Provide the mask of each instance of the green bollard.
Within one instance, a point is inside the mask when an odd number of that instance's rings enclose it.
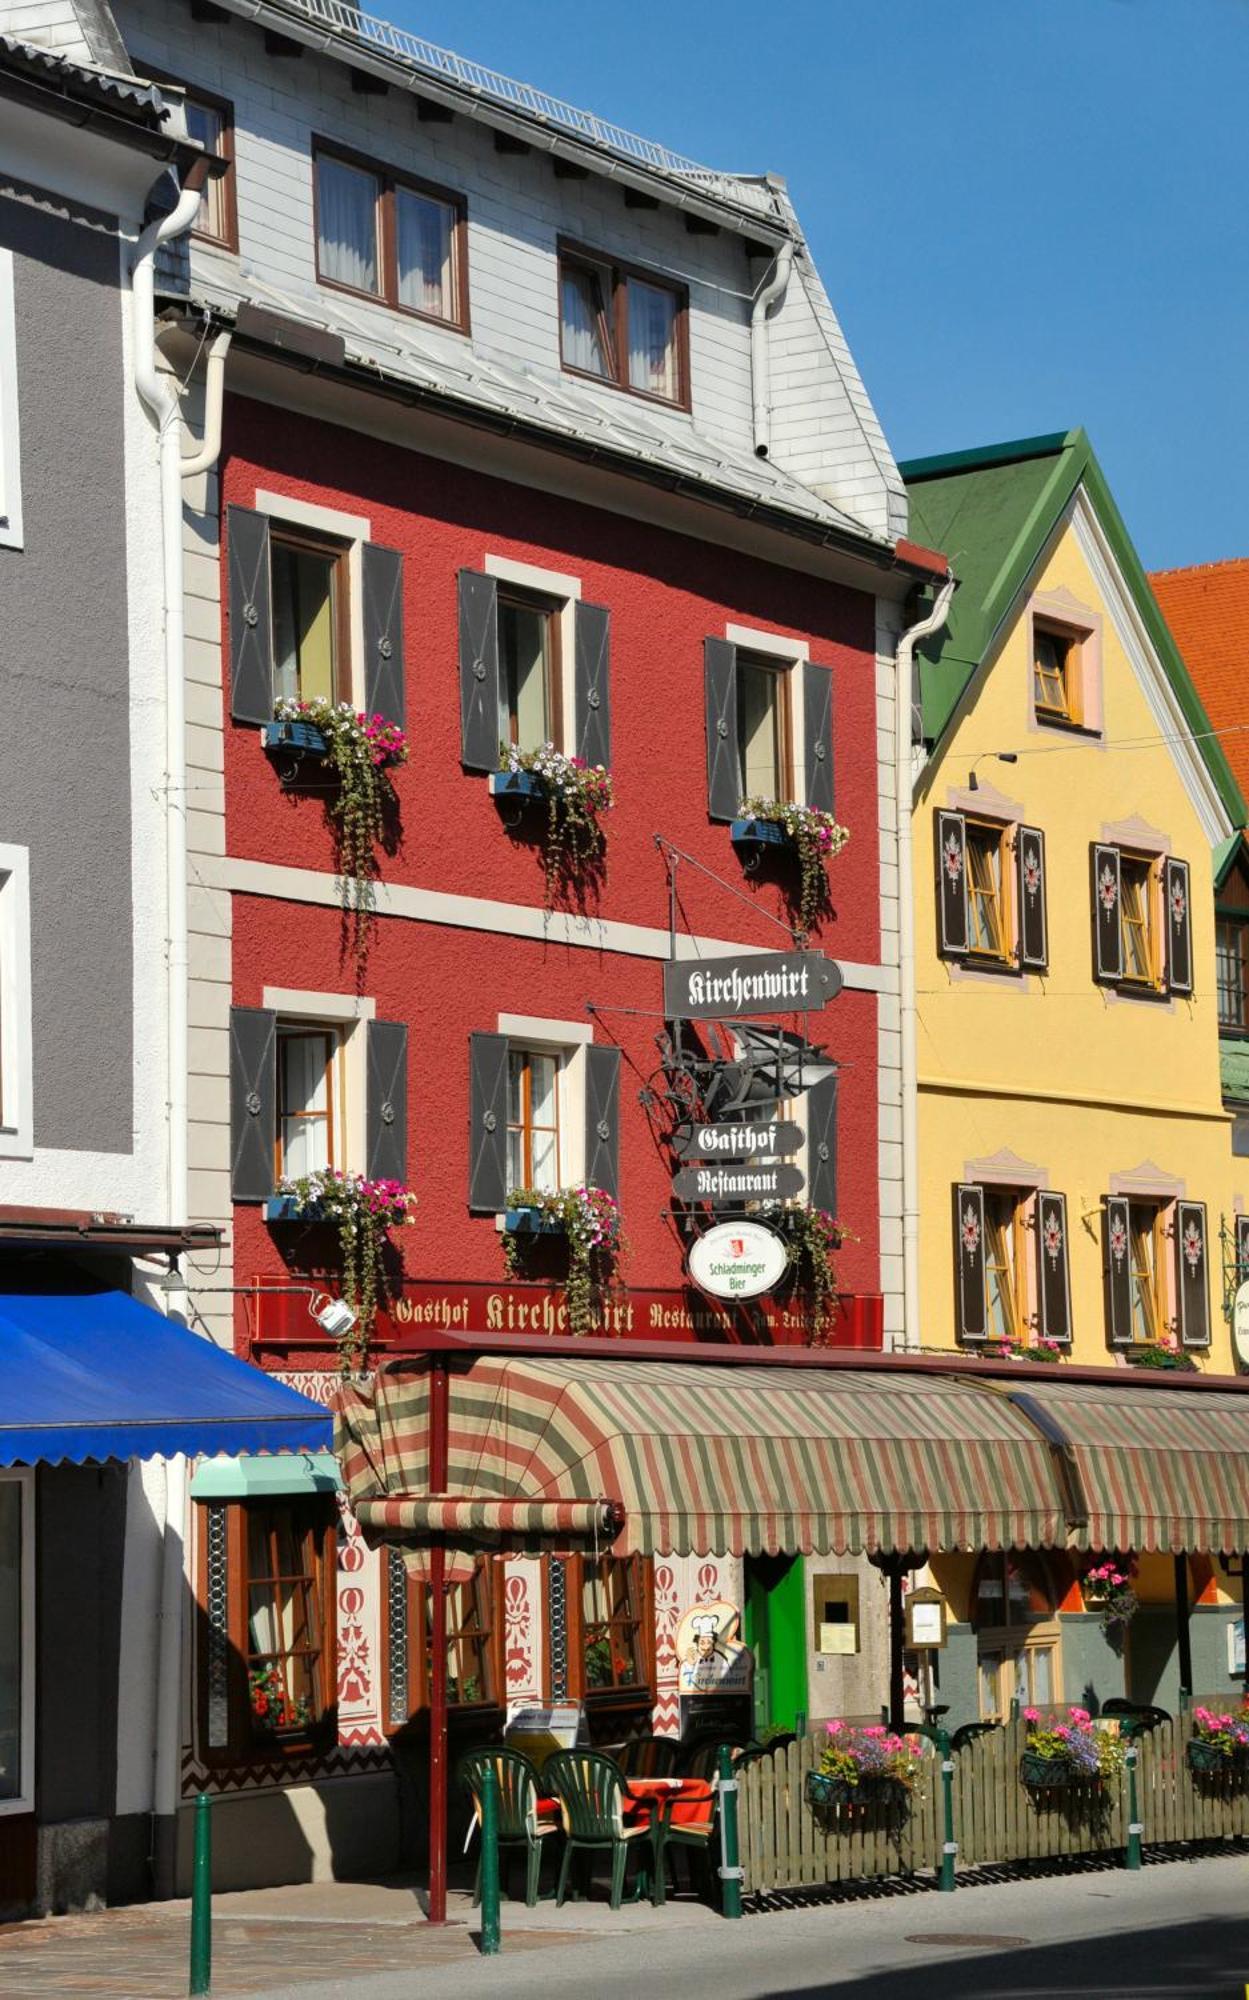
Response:
[[[500,1885],[498,1831],[499,1797],[498,1774],[492,1762],[483,1768],[481,1784],[481,1955],[497,1955],[501,1948],[500,1921]]]
[[[730,1748],[721,1744],[718,1759],[720,1815],[721,1863],[719,1870],[722,1899],[722,1913],[727,1918],[740,1918],[742,1914],[742,1889],[743,1871],[739,1858],[738,1798],[739,1782],[734,1774]]]
[[[211,1990],[212,1935],[211,1927],[212,1862],[211,1797],[201,1792],[195,1801],[189,1984],[188,1993],[192,1996],[209,1995]]]
[[[1129,1870],[1140,1870],[1142,1866],[1141,1837],[1144,1829],[1138,1815],[1137,1771],[1138,1753],[1136,1741],[1131,1741],[1127,1749],[1125,1759],[1128,1776],[1128,1796],[1129,1818],[1124,1866]]]
[[[935,1742],[941,1761],[944,1836],[938,1888],[942,1892],[953,1892],[955,1888],[955,1861],[958,1850],[954,1835],[953,1791],[954,1765],[949,1732],[939,1727],[935,1734]]]

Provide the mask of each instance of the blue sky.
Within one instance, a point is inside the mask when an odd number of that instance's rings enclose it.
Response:
[[[1147,567],[1168,567],[1249,553],[1249,166],[1244,97],[1249,76],[1249,0],[742,0],[632,0],[628,7],[587,6],[582,0],[368,0],[372,11],[718,167],[785,174],[823,277],[897,456],[916,456],[1085,424]]]

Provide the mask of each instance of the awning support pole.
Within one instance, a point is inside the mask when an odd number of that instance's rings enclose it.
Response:
[[[895,1733],[904,1729],[904,1651],[905,1625],[903,1605],[903,1574],[901,1564],[895,1561],[888,1574],[889,1592],[890,1677],[889,1694],[890,1727]]]
[[[445,1544],[439,1539],[431,1545],[429,1560],[429,1582],[431,1618],[429,1683],[430,1687],[430,1837],[428,1923],[438,1926],[446,1922],[447,1870],[447,1736]],[[446,1491],[448,1451],[448,1389],[445,1363],[438,1355],[431,1355],[429,1394],[429,1469],[431,1493]]]
[[[1191,1699],[1193,1691],[1193,1675],[1191,1641],[1188,1559],[1184,1552],[1174,1555],[1174,1578],[1176,1629],[1180,1691],[1181,1699]]]

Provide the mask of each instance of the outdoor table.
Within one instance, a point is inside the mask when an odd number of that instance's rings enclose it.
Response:
[[[715,1789],[710,1781],[699,1778],[671,1776],[626,1779],[626,1812],[631,1804],[652,1806],[659,1825],[678,1824],[699,1824],[710,1818]]]

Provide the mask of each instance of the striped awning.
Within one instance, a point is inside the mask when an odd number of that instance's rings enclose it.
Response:
[[[1051,1443],[1007,1400],[954,1377],[623,1360],[489,1356],[450,1365],[448,1497],[455,1505],[442,1530],[410,1503],[429,1501],[427,1376],[424,1363],[392,1364],[371,1380],[346,1382],[339,1393],[335,1438],[348,1490],[367,1540],[400,1542],[415,1569],[435,1533],[454,1543],[457,1575],[473,1548],[504,1544],[516,1550],[589,1544],[587,1525],[551,1529],[548,1515],[526,1528],[515,1501],[561,1508],[577,1503],[623,1510],[624,1525],[611,1547],[621,1553],[830,1553],[1046,1546],[1066,1542],[1069,1507]]]

